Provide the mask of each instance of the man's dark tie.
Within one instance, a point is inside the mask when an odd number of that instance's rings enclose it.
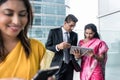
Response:
[[[62,50],[64,51],[64,53],[65,63],[67,63],[68,64],[70,59],[70,55],[68,47],[67,49]],[[67,38],[67,42],[70,43],[70,37],[68,32],[65,32],[66,38]]]

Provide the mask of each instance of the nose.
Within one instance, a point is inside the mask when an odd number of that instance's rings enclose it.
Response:
[[[21,20],[19,16],[18,15],[14,15],[12,20],[12,24],[13,23],[16,25],[20,25],[21,24]]]
[[[86,37],[89,38],[91,36],[88,34],[86,34]]]
[[[87,36],[90,37],[90,34]]]

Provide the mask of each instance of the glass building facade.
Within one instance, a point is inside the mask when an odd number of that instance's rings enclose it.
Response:
[[[63,25],[64,19],[66,15],[66,11],[68,7],[67,6],[65,3],[65,0],[30,0],[31,2],[34,13],[33,27],[34,28],[30,29],[29,34],[30,37],[35,38],[40,40],[44,43],[45,43],[48,36],[49,30],[52,28],[61,27],[59,26]]]
[[[109,49],[108,54],[108,58],[106,70],[106,80],[120,80],[120,76],[119,78],[120,73],[119,68],[120,70],[120,64],[119,60],[120,56],[120,35],[119,37],[120,33],[120,6],[119,4],[120,0],[99,0],[99,25],[100,32],[102,39],[106,41],[108,45]]]

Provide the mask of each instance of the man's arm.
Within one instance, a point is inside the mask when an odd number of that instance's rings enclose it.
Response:
[[[47,49],[52,51],[54,52],[58,51],[56,49],[56,45],[52,43],[54,42],[52,41],[55,41],[54,34],[52,30],[49,31],[51,32],[49,32],[47,41],[45,45]]]

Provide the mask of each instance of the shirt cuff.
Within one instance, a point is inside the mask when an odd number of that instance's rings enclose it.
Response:
[[[76,59],[75,57],[75,59],[79,65],[80,67],[81,63],[81,59]]]
[[[56,51],[61,51],[57,48],[57,44],[55,47]]]

